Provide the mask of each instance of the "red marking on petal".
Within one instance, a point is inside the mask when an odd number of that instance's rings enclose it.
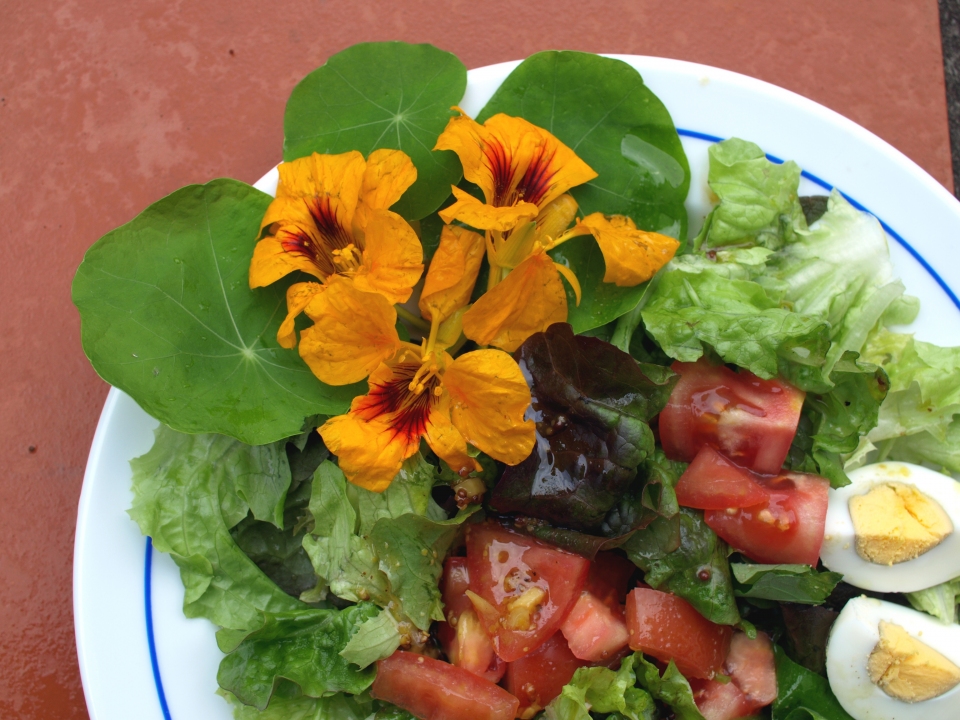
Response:
[[[336,270],[328,249],[318,244],[301,228],[282,228],[275,234],[285,252],[295,255],[299,255],[307,258],[319,269],[324,276],[334,274]]]
[[[520,181],[517,188],[518,200],[538,204],[547,193],[550,188],[556,169],[551,169],[551,165],[556,153],[556,149],[548,153],[545,147],[541,145]]]
[[[351,231],[343,227],[337,218],[335,208],[331,207],[330,196],[306,198],[307,208],[321,236],[327,243],[330,249],[342,249],[351,244],[355,244],[362,250],[362,246],[358,244]]]
[[[418,442],[426,432],[427,422],[436,397],[433,391],[440,381],[437,377],[432,378],[421,393],[414,393],[408,388],[420,367],[419,363],[401,363],[394,368],[392,377],[385,383],[373,386],[353,411],[361,418],[367,421],[377,419],[386,420],[394,434],[394,438],[398,437],[408,444]]]
[[[483,151],[489,165],[493,179],[494,196],[491,203],[497,207],[507,206],[513,204],[509,196],[512,182],[512,176],[511,159],[508,155],[505,148],[496,140],[491,140],[485,144]]]

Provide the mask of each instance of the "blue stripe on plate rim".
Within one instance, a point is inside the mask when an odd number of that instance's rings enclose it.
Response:
[[[144,570],[144,594],[146,631],[151,664],[158,698],[164,720],[172,720],[167,702],[156,652],[152,611],[151,585],[152,553],[152,539],[147,536]],[[947,295],[960,311],[960,299],[920,253],[899,234],[881,219],[877,218],[884,230],[917,261]],[[686,129],[677,128],[678,135],[714,143],[724,141],[721,137]],[[813,174],[804,170],[800,175],[829,192],[835,187]],[[860,203],[840,190],[842,196],[857,209],[875,215]],[[774,163],[783,164],[783,160],[771,154],[765,156]]]

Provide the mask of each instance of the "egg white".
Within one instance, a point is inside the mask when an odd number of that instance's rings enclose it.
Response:
[[[960,716],[960,685],[938,697],[918,703],[907,703],[889,696],[871,682],[867,667],[868,658],[879,640],[879,624],[882,619],[897,624],[912,636],[940,653],[960,667],[960,624],[946,625],[923,613],[887,602],[861,596],[848,602],[833,625],[827,647],[826,669],[831,688],[843,708],[856,720],[957,720]]]
[[[950,477],[921,466],[900,462],[883,462],[859,468],[849,473],[851,484],[836,490],[830,489],[821,560],[826,567],[843,575],[846,582],[860,588],[880,592],[913,592],[931,587],[960,576],[960,483]],[[849,501],[853,496],[866,494],[873,486],[886,482],[894,482],[913,486],[940,504],[953,523],[954,531],[934,548],[914,559],[889,566],[872,563],[860,557],[856,552],[854,527],[849,508]],[[960,718],[959,708],[955,717]]]

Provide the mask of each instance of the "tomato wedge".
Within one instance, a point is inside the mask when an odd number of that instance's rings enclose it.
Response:
[[[691,679],[690,684],[693,691],[694,700],[700,712],[706,720],[735,720],[752,716],[755,709],[743,693],[733,682],[721,683],[715,680]]]
[[[678,502],[687,507],[702,509],[722,509],[747,507],[764,503],[768,498],[768,492],[764,486],[756,480],[754,474],[730,461],[711,446],[705,444],[679,479],[675,489]]]
[[[544,708],[547,704],[561,693],[563,686],[569,682],[578,668],[590,665],[585,661],[577,659],[571,652],[563,635],[558,632],[541,645],[538,649],[514,662],[509,663],[504,683],[507,690],[519,699],[518,717],[527,720]]]
[[[585,589],[561,626],[561,631],[573,655],[579,659],[594,662],[604,662],[614,657],[617,653],[628,645],[629,635],[624,619],[623,609],[618,604],[614,609]]]
[[[506,665],[495,653],[493,644],[483,627],[466,592],[469,587],[469,574],[466,557],[448,557],[444,565],[444,573],[441,583],[442,596],[446,621],[438,624],[437,636],[450,662],[492,682],[499,682],[506,669]]]
[[[745,370],[736,373],[722,365],[714,366],[703,358],[695,363],[674,363],[671,368],[681,376],[659,418],[659,432],[664,451],[670,459],[691,462],[703,445],[712,445],[735,462],[761,473],[774,474],[779,473],[795,435],[805,395],[802,391],[780,380],[764,380]]]
[[[758,632],[756,638],[751,639],[744,633],[738,632],[733,636],[725,665],[726,672],[748,700],[753,711],[771,703],[777,698],[777,684],[774,652],[772,642],[766,634]]]
[[[470,597],[478,616],[492,640],[497,654],[505,662],[512,662],[535,650],[556,632],[580,595],[585,583],[590,564],[587,559],[507,529],[491,520],[466,528],[467,563],[469,574]]]
[[[722,669],[730,645],[732,630],[729,626],[718,625],[704,618],[684,599],[667,593],[647,588],[636,588],[627,595],[626,620],[630,636],[630,649],[644,652],[664,662],[673,660],[681,673],[688,677],[711,678]]]
[[[425,656],[398,650],[388,658],[378,661],[377,676],[371,688],[371,697],[394,704],[423,720],[513,720],[516,716],[520,701],[506,690],[459,667]]]
[[[763,478],[762,482],[768,492],[768,500],[755,506],[720,510],[706,510],[704,514],[705,521],[716,533],[733,547],[756,562],[771,564],[817,564],[823,540],[828,502],[829,481],[816,475],[797,473],[786,473],[774,478]]]

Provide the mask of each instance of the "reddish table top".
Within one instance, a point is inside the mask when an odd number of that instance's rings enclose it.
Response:
[[[70,300],[70,282],[84,252],[96,239],[174,189],[224,175],[252,183],[281,158],[283,104],[294,84],[334,53],[358,41],[397,39],[432,43],[458,54],[469,68],[519,58],[546,49],[645,54],[695,61],[748,74],[803,94],[855,120],[904,152],[952,190],[951,169],[937,1],[837,0],[795,4],[729,0],[665,3],[648,0],[513,2],[352,1],[348,3],[297,0],[185,3],[107,0],[94,3],[10,0],[4,4],[4,40],[0,47],[0,212],[5,226],[0,267],[0,355],[0,549],[0,716],[25,720],[87,718],[74,646],[71,588],[73,533],[86,456],[108,386],[93,373],[80,348],[78,315]]]

